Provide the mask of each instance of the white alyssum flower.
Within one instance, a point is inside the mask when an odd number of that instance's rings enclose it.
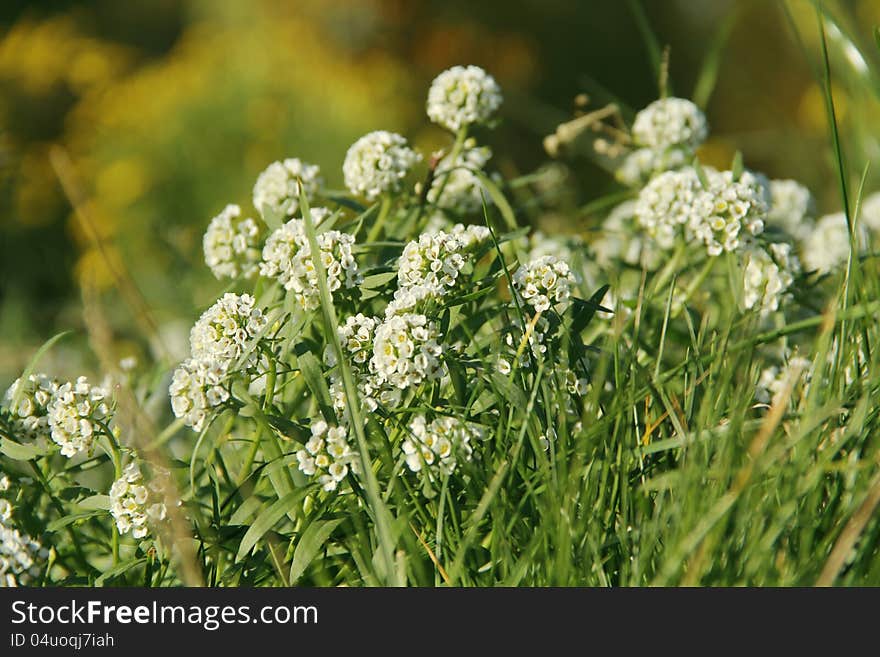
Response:
[[[315,198],[323,184],[319,166],[304,162],[297,158],[289,158],[282,161],[273,162],[259,175],[253,189],[253,205],[262,214],[267,207],[272,213],[285,217],[294,217],[299,209],[300,192],[298,180],[301,181],[306,198],[311,202]]]
[[[311,427],[311,436],[304,448],[296,452],[299,470],[309,476],[315,476],[323,489],[328,492],[335,491],[350,471],[358,472],[358,458],[349,441],[348,430],[345,426],[332,426],[323,420],[316,420]]]
[[[216,278],[250,278],[257,273],[260,257],[260,243],[262,236],[261,228],[253,218],[242,218],[239,205],[230,204],[225,207],[223,211],[212,219],[203,237],[203,250],[206,263]]]
[[[380,323],[378,319],[360,313],[347,317],[345,322],[339,325],[337,330],[342,346],[346,351],[351,363],[356,369],[363,370],[367,368],[372,352],[376,325]],[[330,344],[324,350],[324,362],[329,367],[334,367],[337,363],[336,355]]]
[[[421,314],[404,313],[389,317],[376,327],[373,353],[370,364],[371,369],[379,385],[386,384],[401,389],[419,385],[424,381],[440,377],[443,346],[437,342],[438,336],[436,325]]]
[[[739,248],[743,233],[757,235],[763,231],[767,210],[764,190],[754,175],[744,176],[735,181],[731,172],[718,172],[708,168],[704,169],[706,188],[693,168],[663,173],[652,179],[640,193],[636,205],[636,216],[640,224],[661,248],[668,249],[673,247],[678,237],[690,240],[696,239],[705,244],[709,256],[716,256],[726,251],[733,251]]]
[[[385,317],[408,313],[427,313],[431,307],[440,297],[436,288],[425,285],[412,285],[414,286],[399,287],[395,291],[391,300],[385,308]]]
[[[51,400],[58,390],[59,384],[57,380],[41,373],[30,374],[24,385],[21,396],[16,407],[12,409],[12,404],[18,388],[22,383],[22,379],[16,379],[6,392],[2,406],[9,414],[12,431],[18,439],[28,441],[38,441],[49,436],[48,413],[48,406]]]
[[[133,461],[126,466],[121,477],[114,482],[110,490],[110,512],[113,517],[120,536],[130,532],[133,538],[140,539],[146,538],[152,529],[166,518],[167,510],[161,495],[161,489],[155,480],[147,483],[137,463]]]
[[[562,303],[569,299],[572,285],[576,282],[567,263],[553,256],[548,255],[532,260],[526,265],[522,265],[518,268],[513,277],[514,287],[525,303],[530,305],[538,312],[546,311],[555,303]]]
[[[0,498],[0,587],[27,586],[40,576],[43,562],[48,555],[48,551],[42,546],[40,542],[17,528],[14,522],[12,505],[5,499]]]
[[[775,365],[765,368],[761,373],[755,392],[756,401],[766,404],[771,403],[774,397],[787,386],[794,386],[803,379],[805,383],[809,381],[812,364],[810,360],[797,356],[791,358],[786,365],[780,367]]]
[[[267,317],[260,308],[256,307],[255,299],[251,295],[245,294],[226,293],[202,314],[191,330],[190,337],[191,354],[194,359],[219,365],[224,370],[229,369],[251,349],[254,341],[267,322]],[[246,368],[256,364],[258,354],[253,350],[242,365]]]
[[[437,295],[445,294],[455,288],[460,279],[460,275],[468,262],[468,257],[474,248],[487,240],[491,234],[486,226],[464,226],[458,223],[450,232],[440,231],[432,233],[426,232],[421,234],[418,239],[410,242],[406,245],[398,262],[398,284],[401,289],[423,287],[427,288]]]
[[[470,441],[482,438],[483,432],[480,428],[451,416],[441,416],[428,423],[424,415],[416,415],[410,424],[409,434],[402,444],[402,448],[407,465],[412,472],[419,472],[424,468],[430,473],[437,472],[443,475],[450,475],[456,470],[459,460],[467,462],[471,460],[473,451]]]
[[[427,114],[431,121],[456,133],[460,128],[474,124],[484,124],[489,121],[502,104],[502,96],[500,87],[493,77],[480,67],[472,66],[455,66],[440,73],[433,81],[429,90],[427,102]]]
[[[801,243],[801,259],[806,271],[817,271],[823,274],[832,272],[838,268],[846,265],[850,254],[850,235],[846,215],[842,212],[822,216],[816,223],[812,230]],[[867,232],[860,226],[856,240],[856,249],[863,248],[867,241]]]
[[[800,263],[790,244],[784,243],[774,243],[769,245],[769,251],[757,246],[752,246],[744,251],[745,262],[743,286],[744,295],[743,300],[746,309],[758,308],[762,317],[778,310],[781,304],[787,297],[795,277],[800,273]]]
[[[66,382],[60,385],[47,406],[49,428],[52,440],[61,447],[61,454],[70,458],[78,454],[90,452],[97,437],[103,430],[102,424],[109,422],[111,415],[108,398],[110,393],[101,386],[90,385],[86,377],[81,376],[74,382]]]
[[[705,115],[692,101],[680,98],[670,97],[653,102],[637,114],[632,128],[633,140],[640,146],[658,150],[676,147],[693,150],[707,138],[708,127]]]
[[[623,184],[631,187],[640,186],[655,175],[667,171],[681,169],[693,158],[689,152],[679,149],[657,150],[650,148],[639,148],[627,154],[622,163],[615,172],[615,177]]]
[[[489,201],[488,193],[484,195],[484,187],[475,172],[483,170],[492,154],[488,147],[477,147],[473,141],[468,139],[461,153],[453,160],[451,152],[438,163],[432,184],[426,199],[437,207],[461,213],[472,213],[481,211],[485,195],[487,205]]]
[[[809,190],[795,180],[771,180],[769,187],[771,201],[767,218],[768,224],[781,228],[796,239],[803,239],[810,233],[814,222],[814,200]]]
[[[192,358],[185,361],[174,371],[169,390],[172,409],[175,416],[184,420],[184,424],[198,432],[203,429],[211,411],[225,403],[230,397],[228,386],[228,375],[226,367],[215,361],[206,361]]]
[[[372,201],[387,193],[398,193],[402,188],[404,179],[415,165],[421,160],[421,156],[409,147],[405,138],[398,134],[386,131],[374,131],[358,139],[349,149],[344,160],[343,173],[346,186],[353,194],[360,195]]]
[[[296,299],[305,310],[313,310],[319,307],[318,277],[303,219],[292,219],[270,235],[263,249],[263,261],[260,266],[262,276],[277,278],[287,290],[293,292]],[[326,274],[328,287],[331,293],[343,287],[349,289],[357,286],[362,280],[352,249],[355,241],[353,236],[336,230],[327,230],[317,234],[316,239]],[[312,208],[311,215],[316,224],[328,216],[330,211],[323,208]]]

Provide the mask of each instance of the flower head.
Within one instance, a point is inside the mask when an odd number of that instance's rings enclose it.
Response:
[[[215,361],[208,361],[191,358],[185,361],[174,371],[169,390],[172,409],[176,417],[184,419],[184,423],[195,431],[202,431],[211,411],[230,399],[227,369]]]
[[[230,204],[225,207],[223,211],[212,219],[203,238],[203,249],[206,263],[216,278],[250,278],[257,272],[260,255],[261,228],[253,218],[241,219],[241,210],[239,206]]]
[[[262,275],[277,278],[288,291],[292,291],[302,307],[308,311],[319,307],[318,277],[303,219],[293,219],[276,230],[267,240],[263,250]],[[328,230],[317,234],[316,239],[326,274],[328,287],[331,293],[344,286],[348,289],[358,286],[362,279],[352,251],[355,237],[335,230]],[[329,215],[330,211],[323,208],[312,208],[311,215],[317,224]]]
[[[464,422],[452,416],[441,416],[428,423],[424,415],[417,415],[409,425],[410,433],[401,445],[410,471],[418,472],[425,468],[430,472],[435,471],[445,475],[451,475],[455,470],[459,460],[471,461],[473,449],[470,444],[471,440],[481,438],[484,433],[475,426]]]
[[[800,273],[800,263],[790,244],[784,243],[769,244],[769,251],[755,245],[745,251],[744,288],[744,304],[747,309],[758,308],[762,317],[778,310],[781,302],[785,300],[796,275]]]
[[[194,359],[219,365],[223,370],[227,369],[243,356],[252,345],[254,340],[267,323],[267,319],[262,310],[256,307],[254,298],[247,294],[239,295],[232,293],[227,293],[205,311],[192,328],[190,335],[191,354]],[[252,366],[256,361],[257,355],[252,353],[244,367]]]
[[[455,66],[441,73],[434,79],[429,90],[427,102],[427,114],[431,121],[440,125],[455,133],[463,126],[486,123],[498,109],[503,101],[500,86],[484,69],[476,66]]]
[[[418,385],[424,381],[439,378],[441,371],[441,356],[444,348],[437,342],[437,327],[422,314],[403,313],[389,317],[376,327],[374,346],[370,366],[379,384],[387,384],[402,389]]]
[[[344,160],[343,171],[346,186],[354,194],[363,196],[371,201],[386,193],[398,193],[402,188],[403,180],[416,163],[420,162],[421,156],[409,147],[405,138],[398,134],[385,131],[374,131],[358,139],[349,149]]]
[[[109,392],[102,387],[90,385],[86,377],[81,376],[74,382],[66,382],[60,385],[47,407],[51,439],[60,446],[62,455],[72,457],[78,454],[90,452],[97,436],[104,430],[102,425],[110,420],[110,409],[108,403]]]
[[[161,500],[160,489],[156,480],[146,483],[137,462],[132,461],[126,466],[121,477],[114,482],[110,490],[110,511],[120,535],[130,532],[134,539],[144,539],[150,532],[150,528],[165,519],[167,511],[165,504]]]
[[[708,133],[708,127],[704,113],[691,101],[679,98],[671,97],[654,101],[636,115],[632,130],[634,141],[641,146],[659,150],[675,147],[693,150],[704,141]]]
[[[468,262],[468,256],[473,248],[487,240],[490,234],[489,229],[484,226],[466,226],[458,224],[449,232],[442,231],[422,233],[417,240],[411,241],[406,245],[398,262],[398,284],[401,289],[408,288],[424,287],[437,295],[442,295],[456,287],[460,274]]]
[[[845,213],[839,212],[821,217],[816,223],[812,230],[801,242],[801,257],[806,271],[817,271],[824,274],[832,271],[847,263],[850,253],[850,238],[848,224]],[[861,227],[856,238],[856,248],[864,247],[867,241],[867,232]]]
[[[49,436],[48,413],[48,405],[58,389],[59,384],[57,380],[40,373],[30,375],[24,385],[20,379],[16,379],[6,392],[2,405],[9,413],[13,432],[19,440],[35,441]],[[16,407],[12,409],[12,404],[18,390],[22,386],[21,396]]]
[[[804,239],[811,231],[814,221],[814,201],[809,190],[799,183],[793,180],[771,180],[769,187],[771,200],[768,212],[768,223],[779,227],[797,239]]]
[[[318,166],[306,163],[296,158],[289,158],[282,161],[273,162],[259,175],[253,189],[253,205],[262,214],[266,208],[283,217],[294,217],[299,209],[300,192],[298,182],[301,181],[306,198],[310,201],[314,199],[323,183]]]
[[[336,490],[339,484],[343,481],[350,471],[358,472],[357,455],[349,443],[348,430],[345,426],[332,426],[323,420],[314,421],[311,427],[311,436],[304,448],[296,452],[299,470],[307,475],[316,477],[323,489],[328,492]]]
[[[552,255],[540,257],[520,267],[513,276],[514,287],[524,301],[538,312],[546,311],[555,303],[560,303],[569,299],[571,287],[575,281],[568,264]]]
[[[16,527],[13,515],[13,505],[7,500],[0,497],[0,587],[9,586],[29,585],[41,574],[44,562],[49,553],[39,541],[24,533]]]

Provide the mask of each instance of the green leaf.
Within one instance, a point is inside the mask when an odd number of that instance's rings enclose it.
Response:
[[[111,504],[111,498],[107,495],[96,494],[82,500],[77,504],[81,508],[91,510],[96,510],[109,511]]]
[[[244,501],[235,511],[229,519],[229,526],[241,525],[254,516],[262,501],[258,496],[254,495]]]
[[[709,189],[709,184],[708,179],[698,159],[696,157],[693,161],[693,167],[695,171],[701,185],[703,189]]]
[[[743,157],[741,151],[737,150],[734,157],[731,167],[732,176],[734,181],[738,181],[742,175],[744,168],[743,161]]]
[[[308,351],[299,355],[297,359],[298,365],[301,372],[308,387],[317,400],[324,419],[329,423],[336,423],[335,414],[333,410],[331,398],[328,386],[322,372],[320,364],[313,352]]]
[[[308,526],[301,536],[295,548],[290,571],[289,580],[291,585],[296,583],[319,552],[334,530],[343,520],[342,518],[324,521],[315,521]]]
[[[262,511],[242,538],[237,554],[238,559],[245,557],[261,538],[279,522],[304,496],[309,489],[305,488],[295,490],[277,500],[270,506]]]
[[[125,562],[116,566],[105,572],[95,580],[95,586],[100,587],[107,581],[121,575],[129,570],[147,562],[147,557],[142,557]]]
[[[572,302],[567,312],[568,318],[570,322],[569,329],[572,334],[580,334],[588,325],[597,310],[605,312],[613,312],[612,310],[601,306],[600,302],[610,287],[609,285],[604,285],[587,300],[585,300],[575,297],[570,298]]]
[[[480,171],[474,171],[475,174],[483,186],[493,202],[499,210],[510,231],[517,231],[518,225],[513,210],[506,198],[494,181],[484,173]]]
[[[54,520],[47,524],[46,529],[49,531],[54,532],[82,520],[85,520],[102,514],[105,512],[101,510],[93,510],[89,511],[71,514],[58,519]]]
[[[34,444],[27,445],[14,442],[6,438],[0,438],[0,452],[14,460],[23,461],[32,460],[44,455],[48,452],[48,448],[40,447]]]

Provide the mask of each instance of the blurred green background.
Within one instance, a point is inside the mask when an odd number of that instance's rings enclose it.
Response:
[[[341,163],[348,145],[370,129],[394,129],[427,151],[447,138],[424,118],[424,101],[431,78],[452,64],[479,64],[496,76],[505,91],[502,126],[489,136],[494,166],[508,176],[530,172],[547,160],[541,138],[573,115],[575,95],[588,92],[594,107],[613,99],[635,111],[657,97],[657,83],[631,2],[536,0],[494,2],[408,0],[95,0],[90,2],[5,0],[0,7],[0,386],[14,378],[41,342],[63,328],[82,329],[81,281],[99,289],[119,355],[147,356],[150,348],[106,263],[108,258],[130,272],[172,357],[186,350],[187,331],[198,311],[223,289],[202,264],[201,235],[210,218],[231,201],[248,208],[253,179],[271,161],[292,155],[320,164],[329,186],[341,189]],[[660,44],[670,46],[671,79],[676,95],[690,97],[704,72],[717,61],[717,84],[706,108],[713,134],[700,155],[723,167],[740,148],[748,166],[777,178],[796,178],[813,189],[822,212],[840,208],[822,97],[815,75],[818,47],[815,10],[808,0],[761,0],[645,0],[640,4]],[[844,0],[825,4],[838,27],[829,31],[836,98],[851,168],[880,160],[878,82],[874,75],[880,56],[871,31],[880,20],[880,0]],[[612,177],[584,154],[565,160],[566,193],[544,203],[528,220],[580,232],[600,219],[572,210],[615,187]],[[64,377],[95,369],[81,329],[56,349],[42,368]],[[100,254],[72,210],[72,198],[106,243],[108,253]],[[869,189],[879,189],[880,171],[869,171]]]

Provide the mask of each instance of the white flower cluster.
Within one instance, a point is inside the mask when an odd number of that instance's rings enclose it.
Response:
[[[125,468],[121,477],[114,482],[110,490],[110,510],[120,536],[130,532],[134,539],[146,538],[152,528],[165,519],[167,511],[165,504],[157,499],[161,499],[160,490],[153,481],[147,484],[136,462],[131,462]]]
[[[109,421],[111,415],[108,403],[109,392],[102,387],[90,385],[86,377],[81,376],[74,382],[66,382],[60,385],[47,406],[49,428],[52,440],[59,445],[61,454],[70,458],[82,453],[86,453],[91,450],[97,434],[103,431],[101,424]]]
[[[487,147],[476,147],[471,139],[467,141],[463,151],[452,161],[452,152],[442,159],[438,164],[432,185],[427,195],[427,201],[441,208],[462,213],[469,213],[481,211],[484,195],[484,187],[475,173],[485,167],[492,155],[491,150]]]
[[[769,187],[771,201],[767,218],[769,224],[779,227],[796,239],[803,239],[809,234],[813,226],[814,201],[809,190],[799,183],[793,180],[771,180]]]
[[[801,257],[806,271],[817,271],[822,274],[829,273],[847,263],[850,253],[850,235],[846,215],[842,212],[822,216],[816,223],[813,229],[801,244]],[[867,242],[867,232],[860,226],[856,240],[856,248],[863,248]]]
[[[762,317],[778,310],[794,280],[795,276],[800,273],[800,263],[789,243],[771,243],[768,251],[758,246],[745,249],[744,288],[744,304],[747,309],[758,308]]]
[[[374,131],[358,139],[348,150],[343,165],[343,173],[346,186],[353,194],[360,195],[372,201],[386,193],[396,193],[402,188],[403,180],[416,163],[420,162],[421,156],[409,147],[405,138],[398,134],[386,131]]]
[[[424,415],[417,415],[409,425],[410,433],[401,445],[407,465],[412,472],[419,472],[424,467],[430,470],[436,470],[445,475],[451,475],[455,470],[459,459],[466,461],[471,461],[473,449],[470,444],[472,440],[480,439],[483,434],[479,429],[451,416],[439,417],[428,423]]]
[[[433,81],[429,90],[427,102],[427,114],[431,121],[454,132],[468,125],[486,123],[498,109],[502,102],[501,89],[493,77],[480,67],[471,65],[466,67],[462,66],[455,66],[440,73]]]
[[[872,232],[876,233],[880,232],[880,192],[876,192],[862,199],[860,214],[860,223]]]
[[[20,378],[15,381],[6,392],[2,406],[7,410],[10,416],[12,430],[16,438],[27,441],[36,441],[49,436],[48,413],[48,406],[59,387],[58,381],[44,374],[39,373],[29,375],[17,406],[12,409],[12,404],[19,387],[22,383]]]
[[[570,296],[571,287],[575,281],[568,264],[552,255],[548,255],[532,260],[526,265],[520,266],[513,276],[514,286],[524,302],[532,306],[538,313],[548,310],[552,304],[566,301]]]
[[[303,219],[292,219],[270,235],[263,249],[263,261],[260,266],[262,276],[277,278],[288,291],[292,291],[300,305],[307,311],[319,308],[318,277]],[[352,288],[358,285],[362,279],[352,251],[354,236],[335,230],[327,230],[316,235],[320,256],[326,272],[328,288],[332,292],[342,287]],[[324,208],[313,208],[310,214],[316,224],[329,216],[330,211]]]
[[[282,161],[273,162],[259,175],[253,189],[253,205],[262,214],[266,208],[283,217],[294,217],[299,209],[300,193],[298,179],[302,182],[303,190],[307,199],[312,202],[323,184],[319,166],[306,163],[296,158],[289,158]]]
[[[241,218],[241,209],[238,205],[228,204],[223,211],[212,219],[203,237],[203,250],[206,263],[216,278],[250,278],[257,272],[260,256],[261,228],[253,218]]]
[[[8,500],[0,498],[0,587],[13,587],[21,585],[27,585],[41,575],[41,562],[48,556],[48,552],[39,542],[15,527],[12,515],[13,508]],[[9,489],[10,483],[8,478],[4,474],[0,479],[0,491],[5,491]]]
[[[763,370],[756,388],[755,397],[757,401],[766,404],[771,403],[775,395],[788,386],[794,386],[801,380],[808,382],[810,377],[811,361],[802,357],[792,357],[784,367],[771,366]]]
[[[459,276],[468,261],[467,256],[471,249],[487,240],[490,236],[490,230],[484,226],[466,226],[458,224],[449,232],[442,231],[422,233],[417,240],[411,241],[406,245],[398,262],[398,284],[400,289],[417,288],[426,288],[429,292],[439,296],[453,289],[459,281]]]
[[[227,401],[230,396],[227,384],[227,370],[217,363],[190,358],[185,361],[174,371],[172,381],[169,387],[172,409],[176,417],[183,419],[185,424],[195,431],[201,431],[210,411]]]
[[[338,333],[341,343],[348,353],[352,363],[357,368],[363,370],[368,366],[372,351],[375,329],[378,323],[376,318],[365,316],[362,312],[353,316],[349,316],[344,323],[338,326]],[[324,354],[325,365],[332,366],[336,365],[336,355],[328,344]]]
[[[708,132],[708,127],[704,113],[693,102],[680,98],[670,97],[654,101],[636,115],[632,130],[634,141],[640,146],[656,150],[664,150],[670,148],[684,148],[692,151],[706,139]]]
[[[202,314],[191,330],[190,335],[191,357],[207,363],[216,363],[222,370],[227,370],[238,360],[244,356],[261,330],[266,326],[267,319],[262,310],[256,307],[254,298],[247,294],[239,295],[232,293],[226,293]],[[257,353],[251,353],[244,366],[249,367],[254,365],[257,359]]]
[[[614,173],[618,181],[627,186],[637,186],[648,180],[655,175],[662,172],[680,169],[689,163],[691,157],[691,153],[678,149],[672,149],[660,151],[649,148],[639,148],[627,154],[623,162]]]
[[[533,359],[540,359],[547,351],[547,341],[550,330],[550,324],[546,317],[540,316],[528,334],[528,341],[523,345],[524,334],[520,326],[515,326],[505,333],[503,341],[508,355],[511,360],[515,360],[520,367],[530,367]],[[497,370],[505,376],[511,372],[511,363],[506,357],[500,357],[497,363]],[[516,360],[520,347],[522,351]]]
[[[308,476],[318,476],[318,482],[326,492],[334,491],[350,471],[358,472],[357,455],[349,443],[347,427],[341,426],[329,426],[325,420],[318,420],[311,425],[311,436],[304,448],[297,451],[298,469]]]
[[[434,323],[421,314],[405,313],[388,317],[376,327],[373,354],[369,365],[378,385],[389,385],[402,390],[439,377],[441,373],[441,358],[444,348],[437,342],[438,334]]]
[[[695,238],[704,243],[710,256],[716,256],[725,251],[734,251],[740,246],[743,229],[753,236],[763,231],[767,208],[762,188],[751,175],[735,181],[731,172],[718,172],[711,169],[704,169],[707,185],[704,189],[695,169],[687,168],[680,171],[665,172],[652,179],[640,192],[636,205],[636,215],[640,224],[656,241],[661,248],[668,249],[674,246],[677,237],[682,235],[689,240]]]

